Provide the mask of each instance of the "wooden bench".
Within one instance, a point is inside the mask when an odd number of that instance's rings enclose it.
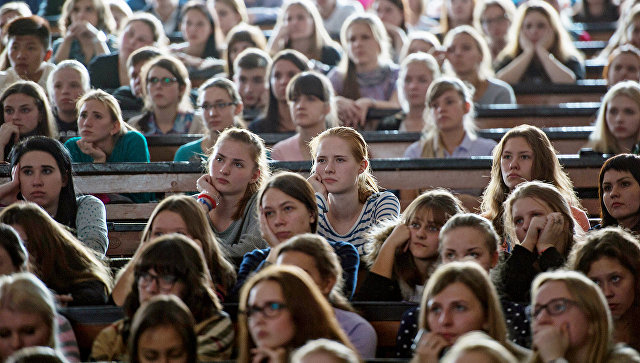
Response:
[[[600,102],[601,97],[606,93],[607,89],[605,80],[599,79],[586,79],[577,81],[576,84],[519,84],[513,85],[514,90],[518,104],[555,105],[565,103]]]
[[[570,30],[575,31],[584,31],[588,32],[591,37],[594,41],[608,41],[614,33],[618,26],[617,22],[606,22],[601,23],[599,22],[597,23],[574,23],[570,29]]]

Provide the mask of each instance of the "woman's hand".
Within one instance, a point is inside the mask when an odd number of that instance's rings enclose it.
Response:
[[[99,40],[98,35],[100,31],[96,28],[90,23],[86,21],[79,21],[71,24],[68,31],[72,33],[74,37],[80,41],[87,42],[94,42]]]
[[[12,141],[15,143],[19,143],[19,136],[20,136],[18,127],[10,121],[6,121],[5,123],[0,126],[0,147],[3,148]]]
[[[383,244],[388,244],[392,247],[394,251],[399,248],[403,247],[403,252],[406,252],[409,246],[408,242],[410,238],[410,230],[408,226],[402,223],[400,223],[395,227],[391,233],[387,238]]]
[[[533,348],[539,352],[540,356],[544,362],[548,362],[558,358],[564,357],[569,345],[568,322],[559,327],[551,325],[545,325],[534,328],[533,337]]]
[[[520,45],[524,52],[531,52],[535,51],[536,47],[535,44],[530,41],[522,31],[521,30],[519,37],[519,41]]]
[[[324,196],[326,200],[328,196],[328,192],[325,186],[322,182],[322,178],[317,174],[319,173],[313,172],[309,177],[307,180],[311,185],[316,193],[319,193]]]
[[[102,150],[98,148],[92,143],[86,141],[81,138],[77,142],[77,146],[79,147],[80,151],[92,157],[95,163],[106,163],[106,153]]]
[[[259,216],[260,230],[262,238],[267,242],[269,246],[273,248],[278,245],[279,241],[277,237],[273,232],[269,226],[265,214],[261,207],[259,211]]]
[[[253,354],[252,363],[286,363],[286,349],[282,347],[274,349],[263,347],[252,348],[251,353]]]
[[[540,38],[536,44],[536,50],[539,56],[546,56],[551,48],[555,40],[555,34],[552,29],[548,29],[545,33],[542,38]]]
[[[289,40],[290,36],[290,32],[288,26],[283,25],[274,30],[275,34],[272,34],[269,44],[269,49],[271,54],[275,53],[281,50],[285,49],[286,45]]]
[[[366,123],[368,110],[375,107],[376,103],[375,99],[369,98],[361,98],[355,101],[355,102],[358,107],[359,111],[358,119],[359,121],[359,125],[360,127],[364,127]]]
[[[547,222],[546,216],[536,216],[531,219],[524,241],[520,244],[531,252],[533,252],[535,247],[538,245],[539,237],[540,233],[544,228]]]
[[[564,241],[563,237],[563,233],[565,225],[565,220],[562,214],[558,212],[547,214],[546,218],[546,222],[538,237],[538,241],[536,246],[538,251],[540,252],[550,247],[556,247],[562,254],[561,245]]]
[[[416,346],[415,353],[415,357],[417,357],[418,361],[422,363],[437,363],[443,350],[448,346],[448,342],[441,336],[432,332],[428,332],[430,333],[423,334],[420,339]]]
[[[20,181],[19,177],[20,167],[20,163],[17,163],[12,169],[12,179],[8,182],[0,186],[0,202],[6,206],[18,201],[17,197],[20,190]]]
[[[342,125],[357,128],[361,123],[364,124],[364,122],[362,119],[362,111],[356,101],[344,97],[336,97],[336,104],[338,111],[338,117],[342,124]],[[364,115],[365,116],[364,120],[366,120],[366,109]]]

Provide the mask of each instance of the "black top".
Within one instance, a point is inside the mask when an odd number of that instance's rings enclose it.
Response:
[[[116,89],[120,87],[120,83],[118,65],[118,60],[119,52],[116,51],[110,54],[97,56],[89,63],[88,69],[92,88],[101,89],[111,94]]]
[[[536,58],[534,58],[520,79],[517,83],[539,83],[543,84],[552,82],[545,70],[541,62]],[[560,62],[573,72],[577,80],[584,79],[585,75],[585,69],[584,64],[574,57],[570,57],[566,62]],[[507,56],[495,67],[497,72],[509,64],[514,59],[508,56]]]

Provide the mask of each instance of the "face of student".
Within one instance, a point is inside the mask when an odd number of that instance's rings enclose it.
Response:
[[[323,184],[329,193],[346,193],[357,189],[357,181],[359,174],[363,172],[367,165],[367,160],[357,160],[353,154],[347,141],[335,136],[324,137],[320,143],[317,150],[315,158],[315,171],[321,178]]]
[[[544,38],[548,32],[553,32],[549,21],[546,16],[541,13],[537,11],[530,11],[524,18],[521,31],[523,32],[525,37],[534,44]]]
[[[79,110],[78,123],[78,130],[81,138],[88,142],[93,143],[102,142],[109,138],[111,138],[118,133],[120,129],[119,124],[116,120],[113,120],[107,106],[95,99],[91,99],[84,103]]]
[[[438,250],[438,241],[441,225],[435,222],[433,212],[431,209],[423,208],[417,211],[409,221],[409,225],[410,237],[408,242],[409,244],[409,250],[415,259],[429,259],[437,256]]]
[[[487,247],[487,242],[483,240],[482,235],[475,227],[464,226],[451,229],[445,234],[441,236],[441,240],[442,262],[446,264],[450,262],[467,260],[476,262],[487,272],[497,264],[498,256],[497,251],[490,251]]]
[[[147,92],[150,97],[155,108],[160,109],[164,109],[168,107],[177,107],[185,88],[177,83],[177,77],[167,69],[157,66],[151,68],[147,74]],[[150,81],[157,77],[160,81],[154,84]],[[169,79],[172,80],[168,83],[163,80]]]
[[[154,44],[154,37],[152,29],[143,21],[131,21],[125,28],[121,34],[120,39],[120,53],[128,58],[131,53],[144,46],[149,46]]]
[[[266,280],[258,283],[250,291],[247,304],[249,308],[254,308],[267,309],[269,317],[265,315],[265,310],[255,312],[248,317],[248,326],[251,337],[257,347],[272,349],[282,347],[289,343],[293,338],[295,334],[295,327],[292,315],[286,307],[278,309],[273,309],[274,304],[286,305],[280,285],[274,281]]]
[[[87,22],[96,27],[98,23],[98,14],[93,2],[94,1],[88,0],[79,0],[75,2],[72,8],[70,18],[71,16],[71,22],[74,23],[81,21]]]
[[[178,233],[186,236],[192,238],[187,225],[180,214],[169,210],[163,210],[156,215],[153,221],[150,232],[151,239],[159,237],[166,234],[174,233]]]
[[[627,36],[630,42],[633,46],[638,47],[640,46],[640,19],[636,19],[628,29],[627,34]]]
[[[214,156],[210,164],[210,176],[212,176],[214,188],[224,195],[243,195],[248,185],[256,181],[259,176],[259,171],[251,156],[249,149],[243,142],[237,141],[231,139],[227,139],[217,144],[213,152]]]
[[[290,238],[303,233],[307,233],[311,232],[310,224],[315,221],[315,216],[301,201],[287,194],[276,188],[270,188],[263,193],[260,211],[264,216],[269,229],[275,234],[279,242],[283,242]]]
[[[454,282],[441,291],[440,293],[432,297],[427,303],[428,308],[427,317],[428,330],[443,337],[450,345],[454,344],[458,337],[470,331],[486,329],[485,314],[481,303],[475,295],[467,286],[460,282]]]
[[[412,62],[407,65],[404,80],[404,93],[410,107],[420,107],[424,108],[427,90],[433,80],[433,75],[431,71],[424,63],[418,62]]]
[[[157,326],[146,329],[139,337],[138,344],[138,360],[142,363],[162,362],[169,363],[188,363],[188,354],[183,344],[181,337],[175,329],[169,325]]]
[[[57,71],[53,76],[53,90],[54,92],[53,96],[55,105],[60,112],[75,112],[76,102],[84,93],[80,74],[75,70],[71,68],[64,68]]]
[[[52,155],[46,152],[40,151],[31,151],[24,154],[19,162],[20,191],[25,200],[36,203],[44,209],[48,211],[57,209],[61,189],[66,185],[56,161]]]
[[[265,68],[246,69],[240,68],[235,70],[234,81],[237,87],[245,107],[250,108],[263,107],[267,93],[266,72]]]
[[[430,102],[429,106],[432,117],[438,129],[442,132],[451,131],[463,128],[463,118],[470,108],[470,104],[466,103],[456,89],[450,89],[441,94],[441,95]]]
[[[615,258],[603,256],[591,263],[587,276],[597,284],[601,289],[607,300],[608,306],[614,319],[620,319],[628,310],[633,304],[635,297],[635,279],[632,273]]]
[[[247,41],[237,41],[230,46],[228,50],[228,56],[232,64],[240,53],[244,50],[251,47],[255,47],[256,46],[252,43]]]
[[[535,334],[540,331],[551,326],[561,329],[566,329],[569,337],[569,349],[576,348],[586,347],[589,342],[591,333],[589,333],[590,328],[588,319],[585,313],[577,306],[574,298],[568,290],[564,282],[558,281],[548,281],[541,286],[535,298],[534,311],[540,309],[540,307],[550,303],[556,299],[565,299],[569,302],[566,305],[566,311],[554,316],[550,315],[547,309],[542,309],[539,313],[537,317],[533,318],[532,333]]]
[[[505,142],[502,152],[501,159],[501,174],[504,182],[511,191],[518,185],[523,182],[532,180],[532,172],[534,160],[534,154],[532,149],[524,137],[512,137]]]
[[[278,265],[291,265],[296,266],[304,270],[312,278],[315,283],[326,297],[331,291],[333,284],[323,279],[317,267],[315,259],[311,256],[305,253],[297,251],[287,251],[281,253],[278,257],[277,261]]]
[[[135,64],[128,68],[129,82],[130,87],[134,96],[141,98],[143,97],[143,89],[140,75],[142,67],[144,66],[145,62],[142,61]]]
[[[378,58],[381,52],[380,46],[375,38],[371,29],[366,23],[352,23],[347,30],[347,50],[349,58],[353,61],[356,66],[366,67],[378,64]]]
[[[210,107],[208,110],[202,109],[203,117],[207,127],[210,133],[222,131],[227,128],[233,126],[235,117],[242,112],[242,106],[239,104],[234,104],[228,105],[233,102],[227,90],[217,87],[209,87],[204,92],[201,98],[202,105],[208,106],[217,105],[216,107]],[[222,104],[227,104],[226,106],[222,107]]]
[[[446,2],[448,15],[455,23],[459,23],[470,24],[472,19],[474,6],[474,0],[450,0]]]
[[[168,295],[174,295],[182,299],[183,294],[187,288],[184,282],[180,281],[173,275],[159,274],[152,268],[147,271],[138,279],[137,283],[140,303],[144,303],[153,297],[161,294]]]
[[[0,309],[0,359],[4,361],[8,357],[15,352],[25,347],[38,346],[49,346],[51,328],[47,326],[45,322],[39,314],[33,313],[29,313],[4,309]]]
[[[621,94],[612,98],[607,106],[606,114],[605,116],[608,129],[615,139],[620,140],[632,140],[634,143],[640,140],[640,107],[633,99]]]
[[[191,44],[204,44],[207,40],[213,30],[206,16],[201,11],[193,9],[187,12],[182,19],[181,28],[181,33],[185,36],[185,40]]]
[[[622,81],[631,80],[638,82],[640,79],[640,58],[634,54],[622,53],[615,57],[609,66],[607,81],[608,85],[612,86]]]
[[[226,4],[220,1],[215,1],[214,6],[218,19],[220,28],[223,33],[226,34],[236,25],[242,21],[241,16],[233,9]]]
[[[283,26],[287,29],[289,38],[291,40],[306,39],[311,37],[314,33],[314,24],[313,19],[309,13],[300,5],[292,5],[287,10],[283,20]]]
[[[292,78],[301,71],[295,64],[287,60],[282,59],[274,63],[272,67],[270,81],[272,90],[276,99],[280,102],[286,102],[285,91],[286,93],[286,88]]]
[[[24,79],[33,79],[44,61],[48,60],[51,54],[37,37],[33,35],[19,35],[10,38],[7,46],[10,63],[13,68],[20,77]]]
[[[10,123],[18,127],[20,135],[25,135],[35,130],[41,118],[40,112],[36,104],[36,100],[31,96],[21,93],[14,93],[5,98],[3,111],[5,122]]]
[[[631,173],[627,171],[619,171],[611,169],[604,173],[602,188],[603,200],[606,208],[610,215],[617,220],[619,224],[622,224],[630,228],[633,224],[624,222],[635,221],[639,218],[640,212],[640,186]]]
[[[483,57],[480,49],[474,38],[468,34],[464,33],[456,35],[447,50],[447,58],[455,72],[460,76],[466,76],[472,74],[476,74]]]
[[[488,5],[485,9],[481,17],[482,28],[485,34],[489,36],[491,40],[496,41],[496,40],[500,41],[505,39],[511,23],[507,18],[504,10],[501,6],[495,5]]]
[[[511,214],[512,214],[513,221],[516,231],[517,238],[520,242],[524,241],[532,219],[538,216],[543,217],[554,211],[545,203],[541,200],[529,197],[521,198],[513,202]]]
[[[317,97],[313,95],[300,94],[293,99],[289,103],[290,110],[293,121],[298,127],[305,128],[314,127],[324,124],[326,116],[329,112],[329,105]]]
[[[16,266],[14,266],[10,256],[6,249],[2,247],[0,247],[0,276],[9,275],[19,271],[18,270]]]
[[[401,10],[389,0],[379,0],[374,3],[374,7],[376,12],[378,16],[385,24],[389,24],[398,27],[402,27],[404,20],[404,16]]]

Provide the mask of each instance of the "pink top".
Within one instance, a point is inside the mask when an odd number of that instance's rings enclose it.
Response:
[[[304,161],[305,159],[300,148],[299,143],[299,134],[295,134],[295,135],[279,142],[275,144],[272,148],[271,156],[272,160],[289,161]]]

